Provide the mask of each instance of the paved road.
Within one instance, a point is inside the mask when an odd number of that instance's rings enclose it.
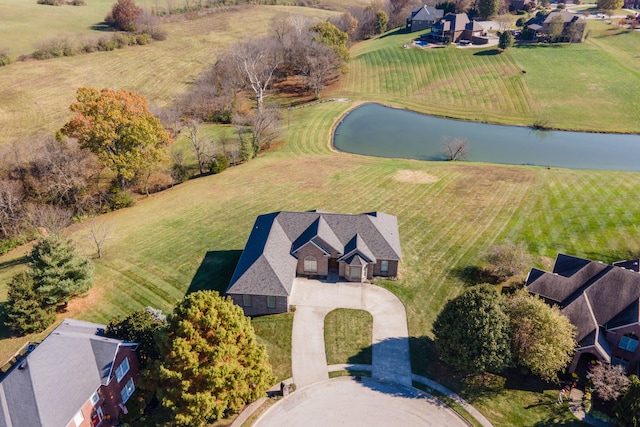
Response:
[[[299,278],[295,280],[289,304],[296,306],[292,336],[292,367],[294,383],[300,388],[328,378],[324,337],[324,318],[329,311],[338,308],[363,309],[373,315],[373,325],[372,378],[380,381],[394,383],[406,387],[411,387],[411,373],[406,313],[403,305],[397,297],[385,289],[369,284],[344,282],[329,283]]]
[[[392,426],[415,427],[439,426],[456,427],[469,427],[457,414],[433,397],[407,388],[379,382],[368,378],[363,378],[361,383],[353,381],[350,377],[341,377],[299,390],[273,406],[255,423],[253,427],[293,427],[302,426],[307,427],[348,426],[387,427]]]

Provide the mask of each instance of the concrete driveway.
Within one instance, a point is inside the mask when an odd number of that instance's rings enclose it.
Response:
[[[354,381],[349,377],[340,377],[295,392],[273,406],[262,415],[253,427],[263,427],[302,426],[307,427],[348,426],[387,427],[392,426],[415,427],[436,426],[459,427],[469,427],[457,414],[436,399],[423,393],[395,385],[381,383],[365,377],[361,382]]]
[[[292,367],[294,384],[299,388],[328,379],[326,356],[324,341],[324,316],[335,308],[359,309],[368,311],[373,316],[372,365],[372,378],[379,381],[398,384],[405,387],[411,387],[411,372],[407,323],[404,306],[397,297],[387,290],[370,284],[345,282],[329,283],[297,277],[288,303],[296,306],[292,336]]]

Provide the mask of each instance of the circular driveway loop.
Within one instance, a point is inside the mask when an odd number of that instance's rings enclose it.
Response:
[[[460,419],[458,415],[439,401],[425,394],[409,389],[375,381],[369,378],[362,378],[362,382],[357,382],[348,377],[340,377],[298,390],[277,403],[264,413],[253,427],[299,427],[356,426],[379,427],[399,426],[408,427],[442,426],[451,427],[467,427],[468,425]]]

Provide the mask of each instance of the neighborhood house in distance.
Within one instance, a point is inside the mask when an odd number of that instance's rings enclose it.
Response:
[[[568,372],[585,373],[588,363],[593,360],[597,360],[615,365],[622,365],[630,375],[640,373],[638,345],[640,333],[640,275],[638,271],[639,260],[621,262],[611,265],[570,256],[558,254],[552,273],[532,269],[526,281],[527,290],[545,299],[548,303],[558,305],[563,313],[577,328],[576,340],[579,344]]]
[[[90,427],[115,425],[121,412],[127,413],[125,405],[135,390],[139,376],[136,344],[102,336],[105,326],[66,318],[57,328],[38,345],[29,348],[26,354],[18,359],[0,381],[0,427]]]
[[[257,218],[226,293],[237,304],[243,308],[246,315],[259,315],[281,313],[289,310],[288,302],[297,276],[325,278],[329,281],[337,281],[341,278],[350,281],[363,282],[376,276],[396,277],[401,253],[397,221],[395,216],[379,212],[359,214],[339,214],[316,211],[304,212],[290,212],[284,211],[261,215]]]

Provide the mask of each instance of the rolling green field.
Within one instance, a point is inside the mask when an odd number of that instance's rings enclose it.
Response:
[[[33,52],[38,44],[57,36],[68,36],[81,38],[89,36],[94,37],[100,36],[101,32],[91,28],[101,23],[115,2],[114,0],[88,0],[86,6],[54,6],[37,4],[37,0],[0,0],[0,48],[7,48],[12,56],[16,57],[21,54],[28,54]]]
[[[591,171],[379,159],[333,152],[328,145],[332,125],[350,105],[343,103],[327,103],[296,110],[283,147],[219,175],[193,180],[140,202],[137,206],[101,217],[116,227],[113,240],[106,245],[104,259],[96,261],[96,284],[88,296],[71,302],[67,316],[106,323],[111,316],[149,305],[168,311],[185,292],[205,288],[224,290],[256,216],[269,211],[320,209],[339,212],[385,211],[398,217],[403,253],[399,280],[377,282],[395,293],[406,305],[413,352],[413,368],[416,373],[431,374],[432,360],[428,356],[430,325],[445,301],[459,293],[466,286],[464,268],[478,265],[490,244],[508,239],[525,242],[538,261],[537,265],[544,266],[560,251],[609,262],[640,253],[640,208],[632,191],[640,182],[640,174]],[[524,407],[544,397],[535,393],[507,389],[492,395],[466,396],[497,425],[507,425],[515,418],[534,424],[550,416],[544,406]],[[287,339],[272,332],[289,326],[291,317],[259,318],[256,329],[274,359],[278,378],[289,376]],[[0,274],[6,279],[15,269],[10,259],[24,252],[24,248],[0,259]],[[3,355],[10,355],[18,341],[2,341]],[[72,235],[82,243],[81,230]]]
[[[608,262],[640,255],[640,208],[634,192],[640,183],[640,174],[372,158],[332,151],[330,144],[331,130],[346,111],[363,101],[376,101],[421,111],[480,120],[526,124],[545,117],[554,126],[640,133],[638,102],[630,95],[640,90],[640,63],[634,50],[639,34],[613,34],[604,23],[589,24],[593,32],[585,44],[558,47],[514,48],[499,56],[452,48],[426,51],[401,49],[409,36],[397,34],[358,44],[352,50],[353,61],[343,81],[324,96],[348,97],[350,102],[330,102],[293,110],[282,146],[221,174],[197,179],[140,200],[137,206],[101,216],[115,230],[96,266],[96,284],[87,296],[73,301],[64,316],[100,322],[148,305],[168,312],[185,293],[201,289],[225,290],[256,216],[270,211],[318,209],[337,212],[383,211],[398,216],[403,253],[398,281],[377,281],[400,298],[407,309],[414,372],[434,377],[456,389],[497,426],[549,425],[568,416],[553,407],[555,389],[517,389],[504,377],[493,378],[499,388],[479,392],[464,382],[451,380],[438,369],[431,352],[431,324],[444,303],[470,284],[467,269],[480,265],[489,246],[508,239],[526,244],[539,267],[548,267],[558,251]],[[267,31],[264,24],[278,13],[305,13],[325,17],[335,12],[279,7],[252,7],[251,22],[238,25],[242,12],[207,17],[186,23],[166,24],[171,37],[165,42],[118,51],[38,62],[20,63],[0,68],[0,79],[8,84],[0,87],[0,143],[61,126],[68,114],[66,110],[78,85],[125,87],[140,91],[156,103],[165,104],[187,88],[192,78],[224,48],[242,35],[248,26],[254,35]],[[266,344],[278,379],[289,377],[291,314],[254,319],[260,341]],[[329,334],[364,337],[356,346],[332,346],[331,360],[350,359],[367,346],[368,322],[362,318],[355,330],[340,328],[340,321],[329,318]],[[4,285],[21,267],[26,247],[0,257],[0,301],[6,298]],[[0,340],[0,360],[7,358],[27,340],[41,336]],[[68,231],[90,253],[80,226]]]
[[[303,15],[317,19],[325,19],[337,12],[301,7],[269,6],[247,6],[234,11],[210,15],[191,21],[167,23],[162,26],[168,31],[168,40],[143,46],[135,46],[111,52],[101,52],[42,61],[18,62],[0,69],[0,127],[3,131],[0,135],[0,145],[16,141],[23,141],[41,135],[51,135],[71,117],[68,107],[74,101],[76,88],[83,86],[116,88],[126,88],[143,94],[152,104],[163,106],[175,100],[176,96],[188,89],[193,80],[205,67],[215,62],[216,55],[244,36],[249,28],[252,38],[266,34],[274,16],[281,14]]]
[[[497,49],[459,49],[452,47],[444,49],[401,49],[416,35],[394,34],[357,45],[351,50],[353,60],[348,73],[337,91],[340,95],[395,105],[426,113],[466,119],[528,126],[541,119],[550,126],[564,129],[640,133],[640,101],[630,95],[640,90],[640,61],[637,55],[637,46],[640,41],[640,32],[631,33],[597,21],[588,21],[589,37],[586,42],[577,44],[516,46],[500,54]]]

